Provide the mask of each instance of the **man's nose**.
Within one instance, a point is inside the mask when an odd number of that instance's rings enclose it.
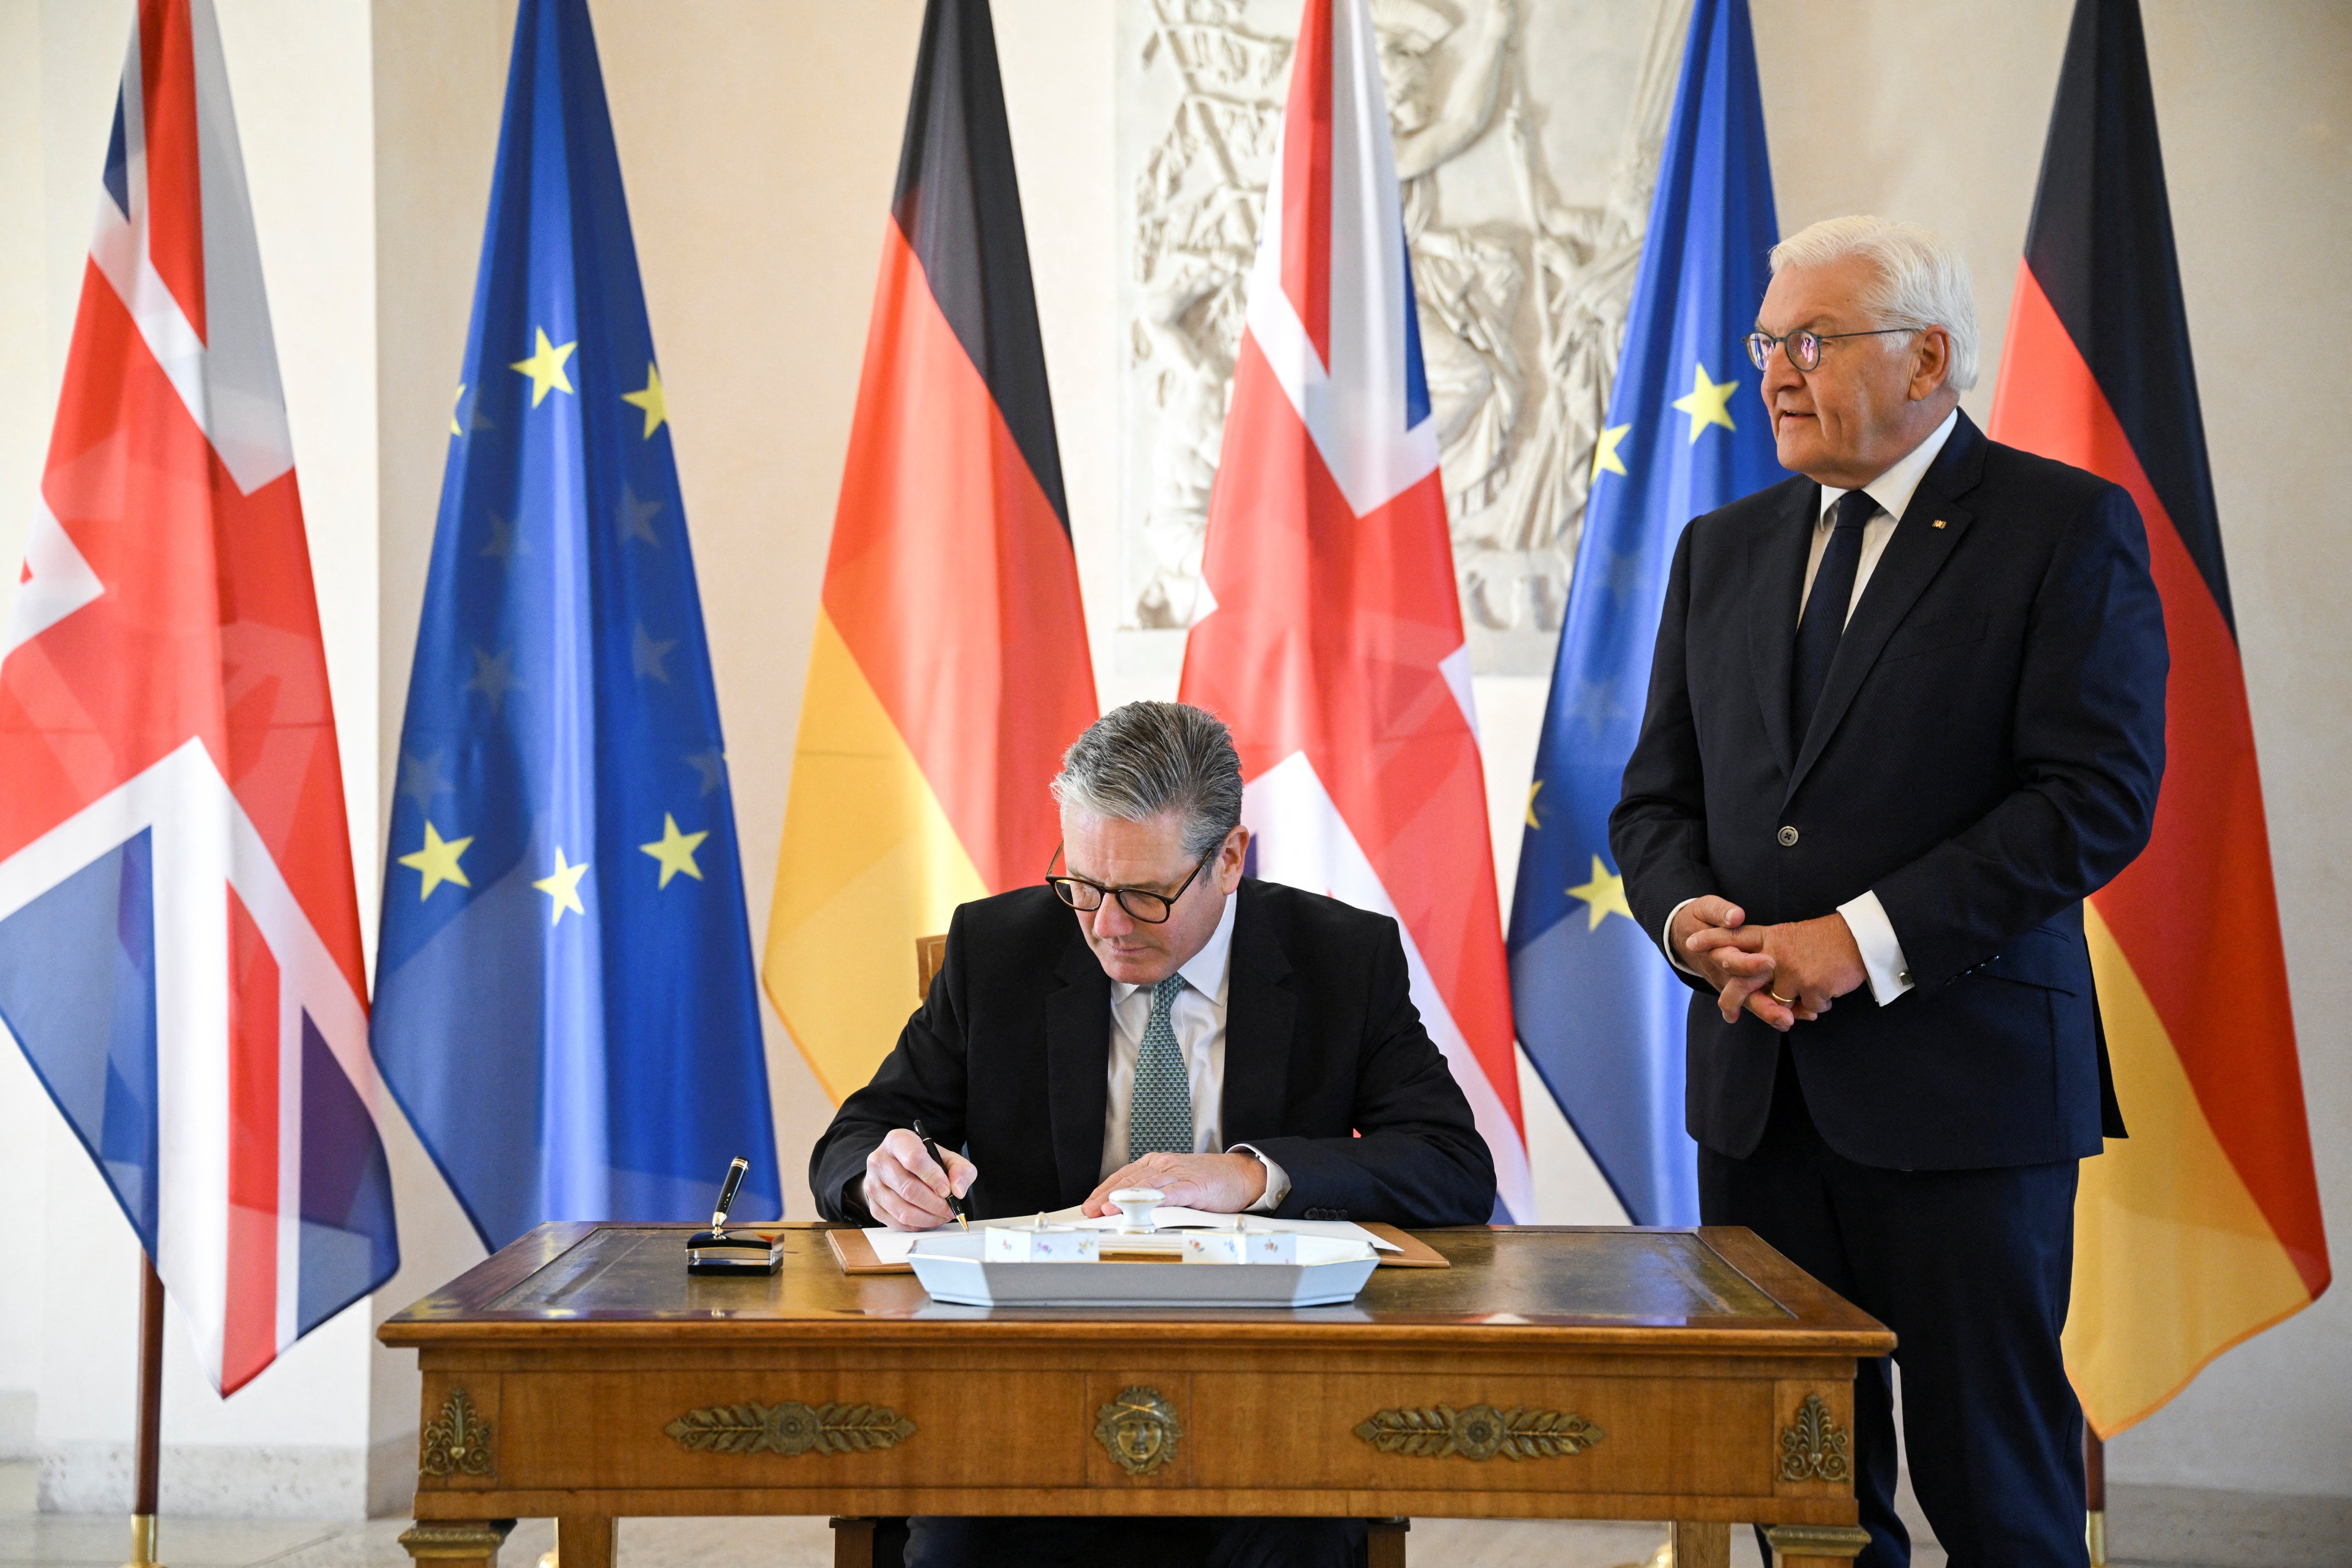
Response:
[[[1760,385],[1761,394],[1769,408],[1773,406],[1776,391],[1797,387],[1802,384],[1802,377],[1792,365],[1784,346],[1776,346],[1766,357]]]
[[[1094,916],[1094,931],[1098,938],[1113,938],[1130,933],[1136,924],[1115,895],[1106,895],[1101,905]]]

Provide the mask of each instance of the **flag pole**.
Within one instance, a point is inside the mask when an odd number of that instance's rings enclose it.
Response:
[[[2090,1568],[2106,1568],[2106,1485],[2104,1441],[2085,1422],[2084,1447],[2086,1485],[2086,1545]]]
[[[142,1277],[134,1502],[131,1519],[131,1557],[125,1568],[161,1568],[154,1556],[158,1508],[164,1291],[151,1254],[142,1252]]]

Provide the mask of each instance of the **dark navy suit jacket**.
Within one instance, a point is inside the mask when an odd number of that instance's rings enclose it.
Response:
[[[1230,946],[1221,1129],[1227,1144],[1247,1142],[1282,1167],[1293,1185],[1277,1212],[1427,1226],[1486,1223],[1496,1204],[1493,1162],[1466,1100],[1411,1002],[1407,966],[1396,921],[1321,896],[1244,878]],[[963,1148],[981,1172],[970,1194],[975,1216],[1024,1215],[1081,1203],[1098,1184],[1107,1111],[1111,984],[1068,910],[1042,885],[961,905],[952,917],[940,973],[870,1084],[847,1098],[811,1156],[810,1183],[824,1218],[870,1223],[860,1193],[866,1157],[888,1131],[919,1118],[943,1146]]]
[[[2082,900],[2124,869],[2148,840],[2162,768],[2168,647],[2141,521],[2126,491],[2091,474],[1988,441],[1964,414],[1910,501],[1848,623],[1808,732],[1791,734],[1790,684],[1801,594],[1821,489],[1800,476],[1695,520],[1673,561],[1643,723],[1611,829],[1632,910],[1654,940],[1682,900],[1718,893],[1742,907],[1750,924],[1808,920],[1874,889],[1902,947],[1915,987],[1882,1008],[1864,985],[1787,1037],[1808,1110],[1830,1147],[1859,1163],[1901,1169],[1983,1168],[2085,1157],[2120,1132],[2084,941]],[[1696,981],[1688,1029],[1687,1129],[1704,1146],[1744,1159],[1764,1132],[1781,1041],[1752,1014],[1727,1026]]]

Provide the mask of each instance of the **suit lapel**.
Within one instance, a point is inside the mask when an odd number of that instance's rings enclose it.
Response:
[[[1956,502],[1975,488],[1982,470],[1985,439],[1963,412],[1944,447],[1923,478],[1879,560],[1841,638],[1816,710],[1790,775],[1786,798],[1792,797],[1833,733],[1890,638],[1940,570],[1969,527],[1972,514]]]
[[[1284,983],[1291,966],[1274,931],[1268,927],[1255,883],[1244,879],[1240,889],[1229,960],[1222,1124],[1225,1145],[1281,1134],[1297,1000]]]
[[[1822,496],[1818,484],[1796,484],[1790,505],[1764,529],[1751,535],[1748,542],[1749,665],[1754,676],[1766,731],[1784,777],[1791,771],[1796,745],[1790,731],[1790,693],[1794,645],[1805,566]]]
[[[1083,1201],[1099,1182],[1107,1105],[1111,983],[1073,927],[1074,942],[1055,968],[1063,985],[1045,997],[1049,1123],[1062,1207]]]

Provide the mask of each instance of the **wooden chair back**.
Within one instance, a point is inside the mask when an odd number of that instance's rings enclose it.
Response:
[[[919,999],[927,998],[933,979],[943,963],[947,936],[943,934],[919,936],[915,941],[915,951]]]

